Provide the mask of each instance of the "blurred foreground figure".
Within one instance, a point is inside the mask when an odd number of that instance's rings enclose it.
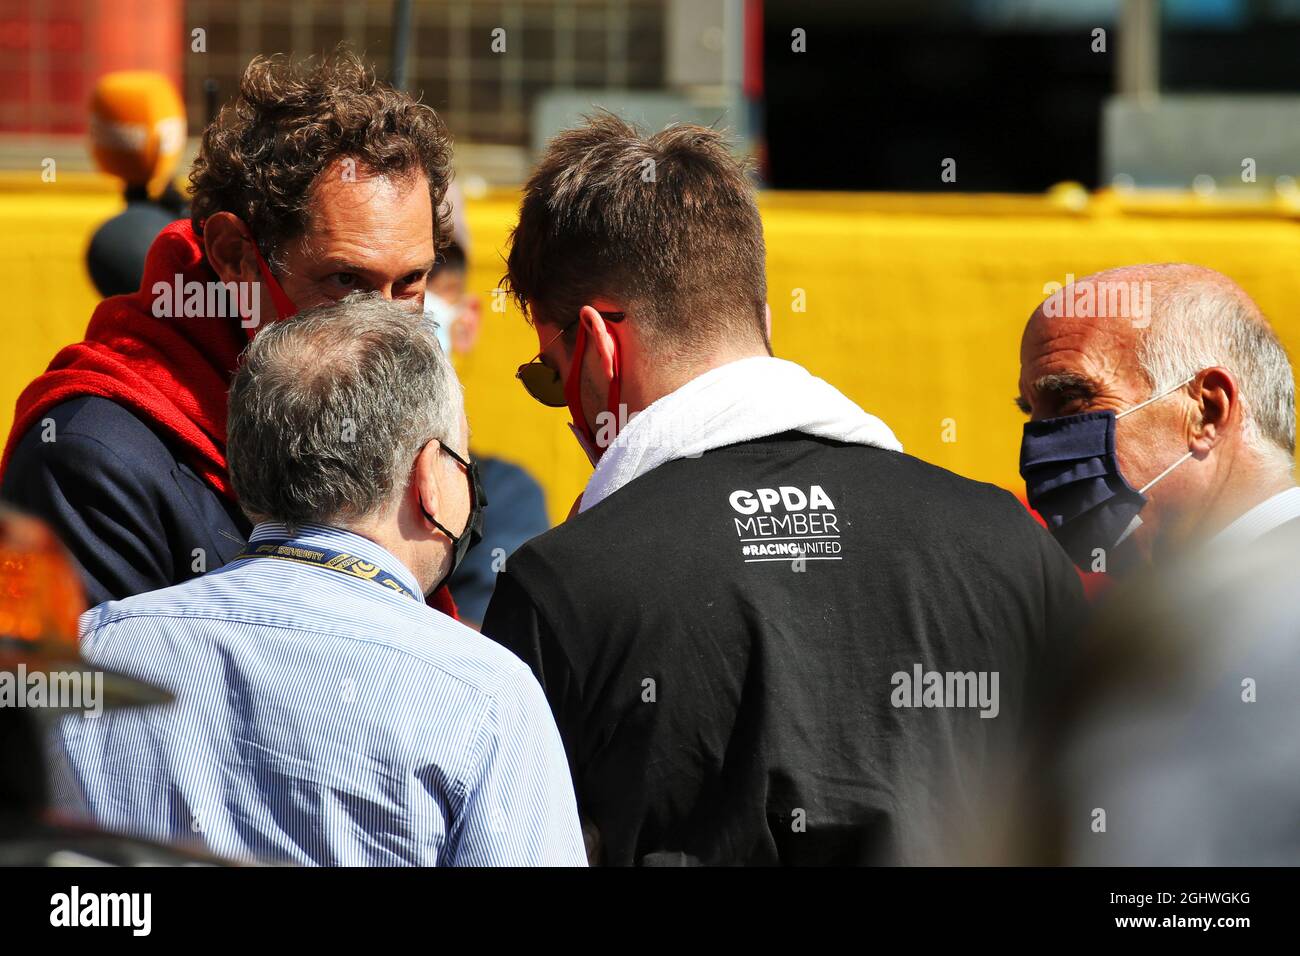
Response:
[[[1006,824],[1007,863],[1136,866],[1300,865],[1300,627],[1300,523],[1293,522],[1247,544],[1221,543],[1134,578],[1116,591],[1095,622],[1059,733],[1046,746],[1043,763],[1024,775],[1029,800],[1025,810]]]
[[[76,573],[54,536],[37,520],[0,507],[0,866],[170,865],[220,862],[198,853],[128,837],[62,818],[50,810],[50,777],[59,778],[65,768],[48,760],[44,743],[55,720],[88,721],[107,719],[107,709],[165,703],[170,697],[151,684],[93,666],[81,658],[77,642],[77,617],[85,607]]]
[[[98,80],[92,98],[90,127],[93,158],[100,170],[123,180],[127,208],[101,225],[93,236],[87,252],[87,268],[97,289],[103,297],[135,293],[141,285],[147,253],[156,236],[173,221],[188,214],[185,199],[171,181],[187,140],[185,111],[176,90],[165,76],[147,71],[124,71],[107,74]]]
[[[1294,483],[1295,417],[1294,377],[1288,356],[1258,306],[1230,278],[1209,269],[1185,264],[1127,266],[1080,279],[1047,299],[1032,315],[1022,337],[1018,403],[1032,420],[1025,426],[1020,465],[1029,502],[1079,567],[1088,571],[1127,571],[1148,560],[1163,563],[1218,535],[1216,546],[1248,543],[1280,525],[1300,520],[1300,491]]]
[[[1010,495],[905,456],[889,427],[800,366],[772,357],[768,339],[764,241],[753,189],[717,131],[681,125],[649,137],[606,114],[552,140],[526,190],[508,261],[508,282],[535,327],[540,354],[517,373],[531,395],[568,413],[575,434],[596,465],[573,518],[519,548],[500,575],[482,630],[529,661],[547,693],[566,746],[594,859],[613,864],[804,864],[926,862],[940,860],[954,833],[979,825],[971,813],[1001,759],[1020,745],[1042,699],[1051,696],[1081,610],[1081,588],[1065,554]],[[863,375],[884,357],[863,356]]]
[[[424,596],[443,584],[478,534],[483,497],[470,462],[461,388],[429,325],[377,296],[357,296],[273,324],[252,341],[230,391],[229,443],[232,480],[254,526],[246,552],[216,571],[180,585],[97,607],[82,618],[83,645],[91,662],[149,677],[177,693],[173,707],[62,725],[63,742],[80,797],[103,825],[161,840],[199,834],[207,847],[226,856],[330,865],[471,865],[584,864],[583,845],[562,746],[538,684],[519,660],[424,602]]]

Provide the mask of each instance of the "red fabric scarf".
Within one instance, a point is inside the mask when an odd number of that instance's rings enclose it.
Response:
[[[149,249],[141,288],[136,293],[106,298],[96,307],[83,340],[58,352],[47,369],[22,392],[17,403],[13,425],[0,465],[1,476],[19,439],[53,407],[78,397],[95,396],[109,399],[133,412],[178,449],[189,464],[221,494],[234,501],[225,454],[228,387],[251,331],[244,328],[238,318],[194,317],[159,318],[153,314],[155,284],[165,282],[170,294],[175,283],[219,281],[204,259],[203,247],[188,220],[177,220],[162,230]],[[455,616],[455,605],[445,587],[428,600],[432,607]]]
[[[170,290],[180,273],[180,282],[217,282],[217,277],[204,261],[202,248],[188,220],[180,220],[167,226],[156,238],[147,257],[141,290],[103,300],[94,311],[84,341],[62,348],[45,371],[21,393],[0,471],[6,468],[15,443],[52,407],[77,397],[94,396],[106,398],[132,411],[181,450],[188,463],[225,497],[234,499],[225,459],[226,393],[241,350],[249,341],[237,318],[161,318],[153,316],[154,284],[164,282]]]

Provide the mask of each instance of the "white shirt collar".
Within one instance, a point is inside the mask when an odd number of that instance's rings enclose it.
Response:
[[[1248,545],[1273,529],[1289,521],[1300,517],[1300,487],[1292,487],[1272,496],[1249,510],[1239,517],[1212,539],[1215,544]]]

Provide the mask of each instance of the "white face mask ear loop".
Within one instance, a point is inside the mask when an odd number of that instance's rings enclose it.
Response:
[[[1130,413],[1138,410],[1173,393],[1196,379],[1198,373],[1157,395],[1116,415],[1116,420]],[[1138,490],[1138,494],[1144,494],[1158,482],[1189,458],[1193,457],[1194,452],[1190,450],[1144,486]],[[1133,530],[1131,527],[1125,536]]]
[[[1163,392],[1148,399],[1117,414],[1116,419],[1121,418],[1169,395],[1195,380],[1196,374],[1175,385]]]
[[[1158,482],[1195,454],[1189,450],[1186,454],[1178,459],[1166,469],[1138,490],[1138,494],[1143,495]],[[1142,520],[1140,515],[1135,515],[1131,522],[1120,536],[1113,547],[1117,547],[1143,524]]]
[[[1137,492],[1140,494],[1144,494],[1158,482],[1187,460],[1192,457],[1194,453],[1189,450],[1186,454],[1178,459],[1166,469],[1150,481]]]
[[[1140,515],[1135,515],[1125,530],[1116,541],[1112,547],[1117,547],[1121,544],[1134,532],[1143,524],[1142,520]]]

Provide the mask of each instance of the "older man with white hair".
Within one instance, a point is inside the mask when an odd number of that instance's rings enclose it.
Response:
[[[82,644],[90,662],[154,681],[176,694],[174,706],[62,724],[62,742],[81,797],[101,824],[158,840],[198,839],[221,855],[314,864],[585,864],[585,857],[567,762],[545,698],[529,669],[512,654],[424,603],[424,597],[446,580],[477,533],[483,501],[468,449],[461,389],[431,325],[383,298],[354,296],[265,327],[249,346],[231,388],[228,442],[231,474],[240,503],[255,525],[244,554],[205,577],[95,608],[81,619]]]
[[[1300,491],[1294,483],[1295,413],[1294,380],[1289,358],[1259,307],[1231,279],[1208,268],[1185,264],[1134,265],[1090,275],[1055,292],[1032,314],[1022,337],[1018,405],[1032,418],[1025,427],[1020,460],[1028,499],[1078,566],[1090,571],[1125,570],[1212,538],[1247,545],[1283,525],[1300,520]]]

